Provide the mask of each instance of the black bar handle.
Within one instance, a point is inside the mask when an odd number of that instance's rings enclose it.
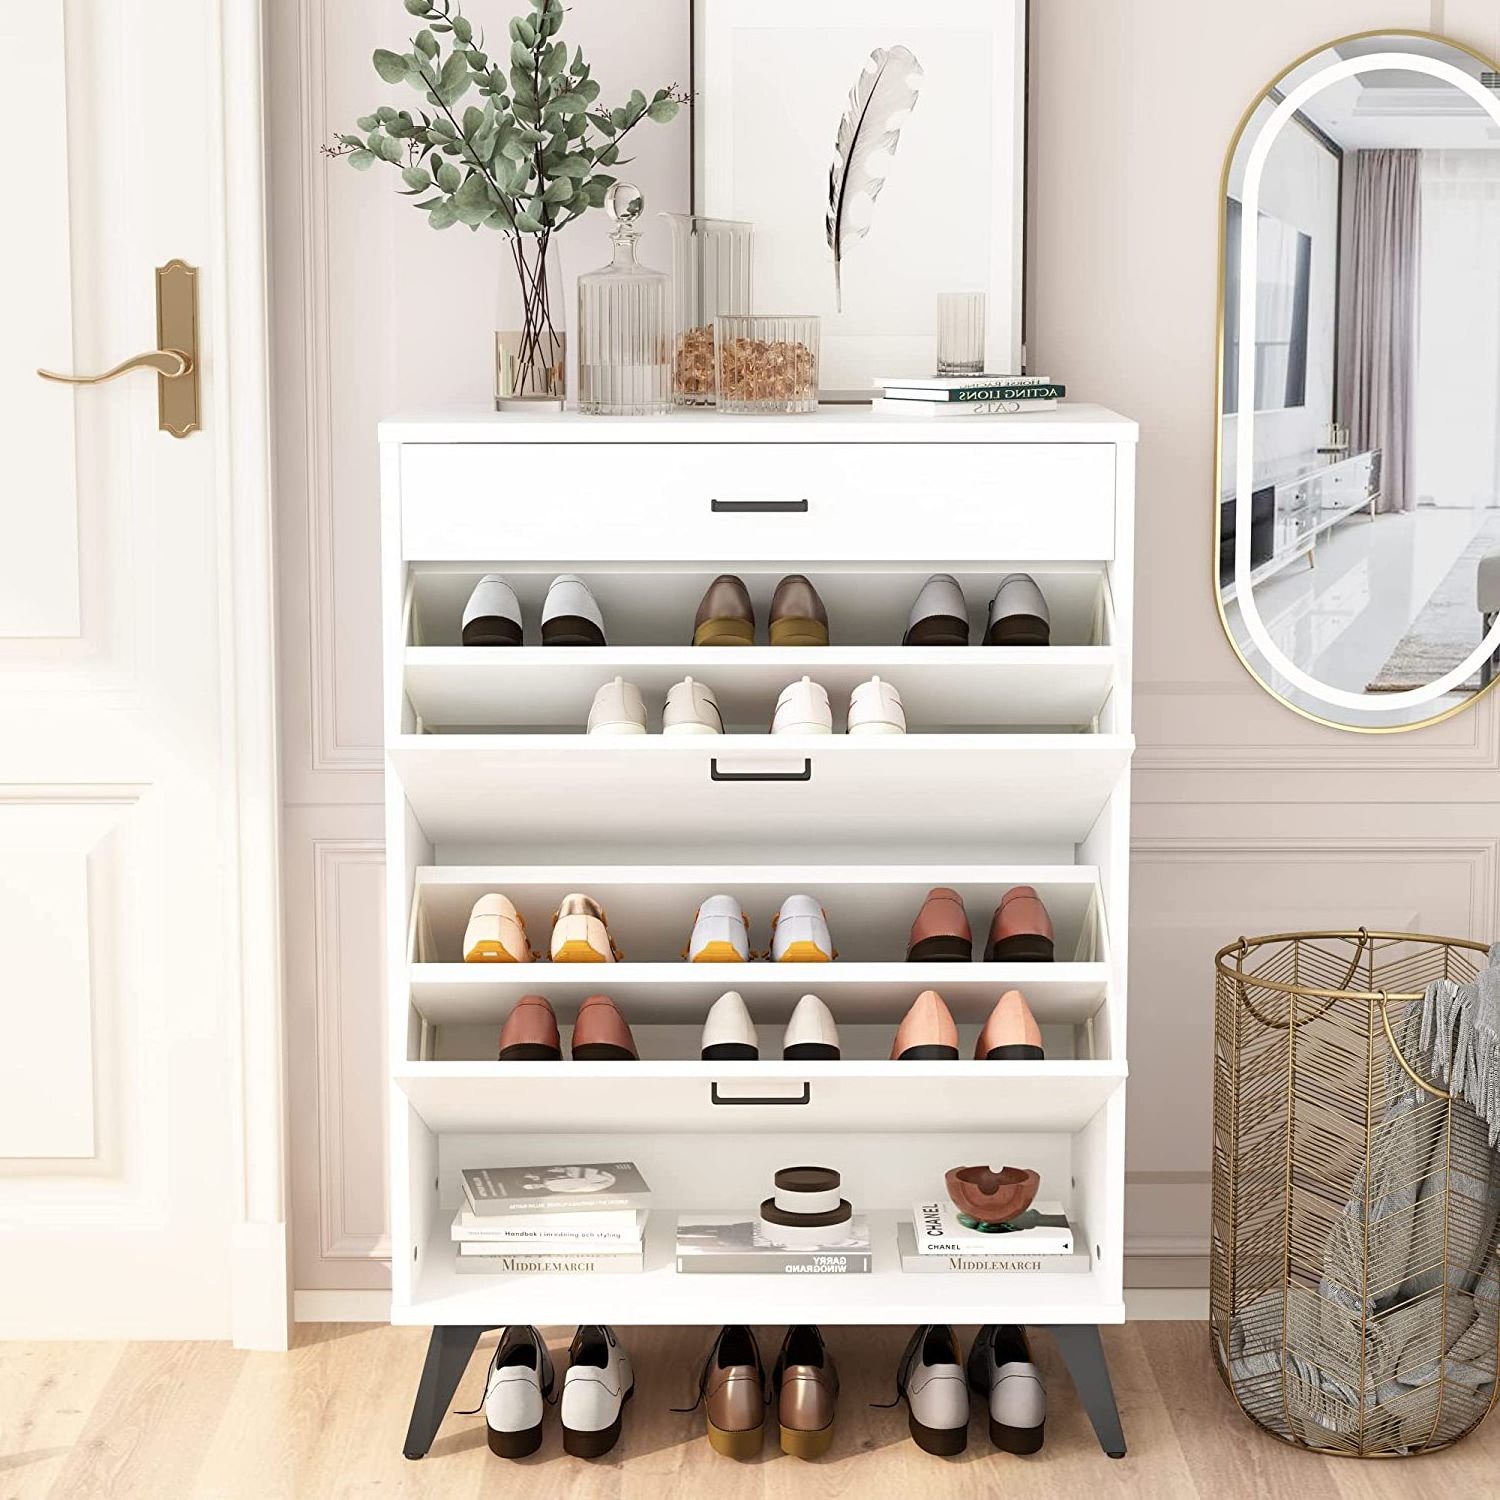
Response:
[[[811,1081],[804,1081],[802,1085],[802,1093],[800,1097],[724,1097],[720,1095],[717,1082],[711,1082],[711,1104],[716,1105],[731,1106],[746,1105],[750,1106],[807,1105],[811,1102]]]
[[[758,500],[736,501],[711,498],[711,512],[716,513],[808,513],[809,503],[807,498],[792,500]]]
[[[710,758],[710,779],[715,782],[811,782],[813,773],[811,758],[805,758],[803,770],[792,772],[729,772],[720,770],[717,758]]]

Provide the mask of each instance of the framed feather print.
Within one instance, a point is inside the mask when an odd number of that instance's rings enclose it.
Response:
[[[1025,139],[1026,0],[784,0],[692,0],[694,199],[696,213],[750,221],[755,225],[754,311],[820,315],[824,399],[868,399],[881,377],[935,373],[937,294],[980,290],[987,294],[986,370],[1020,373]]]

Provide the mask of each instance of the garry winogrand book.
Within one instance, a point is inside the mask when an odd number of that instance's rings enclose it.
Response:
[[[886,386],[881,393],[886,400],[922,402],[938,405],[952,404],[969,405],[991,402],[1021,402],[1026,403],[1055,402],[1066,397],[1066,386],[1056,383],[1001,383],[975,386],[963,385],[942,389],[901,386]]]
[[[979,1254],[1070,1255],[1073,1249],[1073,1235],[1061,1205],[1053,1202],[1037,1202],[1015,1222],[1015,1227],[1002,1232],[986,1232],[968,1228],[959,1222],[958,1210],[949,1202],[930,1200],[914,1205],[912,1219],[918,1253],[928,1255]]]
[[[565,1213],[572,1215],[598,1210],[643,1209],[649,1207],[649,1186],[633,1162],[516,1166],[464,1169],[460,1176],[469,1211],[480,1216],[499,1216]]]
[[[507,1252],[484,1254],[458,1254],[454,1260],[455,1271],[465,1274],[561,1276],[597,1274],[638,1273],[644,1271],[644,1255],[640,1248],[628,1253],[604,1254],[594,1252],[572,1255],[548,1255]]]
[[[950,1272],[961,1274],[1074,1274],[1088,1272],[1091,1262],[1086,1248],[1077,1244],[1071,1253],[1064,1255],[1044,1255],[1033,1253],[1005,1254],[955,1252],[951,1254],[920,1254],[917,1249],[913,1224],[901,1222],[897,1226],[897,1244],[903,1273],[938,1274]]]
[[[699,1213],[680,1214],[677,1221],[676,1270],[685,1274],[754,1274],[835,1275],[869,1273],[873,1265],[868,1222],[864,1215],[856,1214],[845,1224],[828,1229],[816,1243],[777,1244],[755,1215],[740,1213]]]
[[[573,1252],[596,1246],[602,1250],[614,1246],[634,1248],[641,1244],[648,1214],[626,1211],[622,1223],[615,1225],[596,1225],[585,1221],[591,1216],[555,1215],[531,1218],[481,1217],[459,1209],[452,1222],[450,1236],[454,1242],[482,1244],[519,1251],[529,1248],[553,1254],[558,1250]]]
[[[951,405],[914,401],[893,400],[877,397],[870,403],[876,412],[905,419],[926,420],[932,418],[964,418],[977,420],[987,417],[1000,417],[1016,415],[1029,415],[1056,410],[1059,404],[1055,400],[995,401]]]

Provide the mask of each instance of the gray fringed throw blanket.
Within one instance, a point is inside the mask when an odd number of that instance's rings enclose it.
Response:
[[[1362,1168],[1328,1238],[1320,1284],[1267,1293],[1233,1315],[1222,1359],[1246,1411],[1273,1430],[1316,1447],[1398,1452],[1441,1445],[1468,1430],[1490,1407],[1495,1374],[1500,1274],[1496,1222],[1500,1208],[1500,948],[1490,948],[1485,969],[1468,985],[1440,979],[1427,986],[1422,1002],[1391,1013],[1392,1034],[1414,1070],[1453,1095],[1451,1104],[1417,1085],[1393,1054],[1386,1061],[1385,1110],[1372,1126],[1367,1168]]]

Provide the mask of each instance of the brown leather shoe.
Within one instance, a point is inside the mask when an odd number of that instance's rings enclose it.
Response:
[[[638,1054],[630,1028],[613,1000],[604,995],[593,995],[586,998],[579,1007],[572,1034],[572,1057],[575,1061],[616,1060],[638,1060]]]
[[[911,929],[907,953],[907,962],[938,961],[972,961],[973,951],[972,934],[961,895],[950,888],[934,888],[928,894]]]
[[[828,618],[824,604],[814,586],[804,575],[792,574],[782,579],[774,592],[770,613],[770,643],[774,646],[827,646],[829,642]]]
[[[1054,955],[1054,931],[1046,907],[1033,888],[1019,885],[1008,891],[1002,899],[993,917],[986,949],[986,962],[1052,962]]]
[[[998,1001],[982,1029],[976,1045],[975,1060],[1044,1060],[1045,1056],[1039,1027],[1020,990],[1009,990]]]
[[[785,1453],[804,1459],[816,1459],[826,1454],[832,1444],[838,1387],[837,1372],[819,1329],[813,1325],[789,1326],[773,1369],[772,1387],[777,1399],[781,1447]]]
[[[744,1461],[756,1456],[762,1447],[765,1405],[765,1372],[752,1328],[742,1325],[723,1326],[708,1356],[700,1382],[700,1395],[705,1402],[709,1442],[716,1452]]]
[[[695,617],[693,646],[748,646],[754,644],[754,609],[749,592],[743,581],[736,575],[721,575],[712,582],[702,598]]]
[[[916,1060],[957,1059],[959,1054],[957,1028],[950,1010],[937,992],[928,989],[918,997],[899,1024],[891,1054],[891,1060]]]
[[[537,995],[525,995],[518,1000],[503,1025],[500,1035],[498,1057],[499,1061],[560,1061],[562,1057],[559,1029],[552,1007],[544,997]]]

